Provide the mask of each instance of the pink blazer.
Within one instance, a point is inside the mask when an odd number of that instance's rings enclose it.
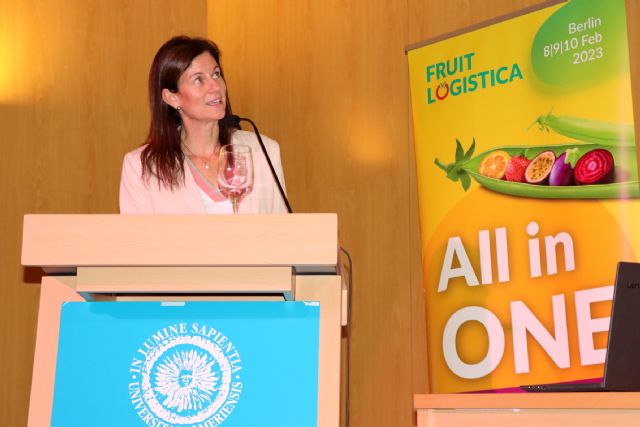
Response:
[[[197,185],[188,165],[184,164],[185,180],[184,186],[172,191],[162,186],[158,187],[158,183],[153,177],[147,185],[142,179],[142,167],[140,157],[144,145],[124,155],[120,189],[120,214],[144,214],[151,213],[174,214],[185,214],[206,213]],[[254,160],[254,188],[251,194],[241,201],[239,208],[240,213],[287,213],[286,209],[255,134],[250,132],[240,130],[233,133],[232,143],[248,145],[252,148]],[[284,179],[278,143],[268,137],[262,136],[263,141],[280,181],[284,189]]]

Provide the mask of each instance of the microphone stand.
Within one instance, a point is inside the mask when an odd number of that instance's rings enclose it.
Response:
[[[276,183],[279,190],[281,196],[286,206],[288,213],[293,213],[292,209],[287,198],[271,161],[256,125],[251,119],[241,117],[234,115],[230,116],[226,116],[230,119],[239,123],[241,121],[245,121],[251,124],[259,142],[261,148],[265,156],[270,169],[272,175]]]

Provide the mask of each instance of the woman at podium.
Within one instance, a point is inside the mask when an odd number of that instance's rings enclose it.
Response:
[[[218,186],[217,175],[221,148],[230,144],[238,144],[250,146],[253,158],[254,180],[253,189],[238,205],[239,213],[287,213],[286,208],[255,134],[241,130],[236,121],[222,120],[232,114],[223,71],[220,64],[220,49],[210,40],[180,36],[167,41],[155,55],[149,74],[149,97],[151,112],[150,129],[144,145],[126,154],[123,163],[120,187],[120,212],[124,214],[133,213],[169,213],[178,214],[201,213],[232,213],[232,204]],[[280,182],[285,187],[278,143],[262,135],[264,144]]]

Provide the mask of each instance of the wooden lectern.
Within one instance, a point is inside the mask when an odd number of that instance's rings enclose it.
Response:
[[[63,302],[93,300],[191,300],[195,299],[320,301],[320,318],[318,372],[318,427],[336,427],[340,426],[340,390],[341,324],[346,321],[345,294],[338,262],[337,215],[333,214],[293,214],[283,215],[25,215],[21,264],[25,266],[37,266],[54,275],[43,277],[42,281],[28,427],[49,426],[52,408],[60,311]]]
[[[433,394],[414,396],[414,407],[417,412],[417,427],[506,427],[510,426],[521,427],[635,427],[640,426],[640,393],[609,393],[583,392],[581,393],[503,393]]]

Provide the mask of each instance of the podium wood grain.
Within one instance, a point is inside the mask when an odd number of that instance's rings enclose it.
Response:
[[[68,266],[171,266],[237,265],[240,259],[243,266],[297,266],[304,267],[310,265],[335,269],[338,255],[337,216],[332,214],[260,215],[217,215],[214,222],[209,215],[156,215],[151,222],[148,215],[41,215],[25,215],[22,257],[22,264],[26,266],[41,266],[61,268]]]

